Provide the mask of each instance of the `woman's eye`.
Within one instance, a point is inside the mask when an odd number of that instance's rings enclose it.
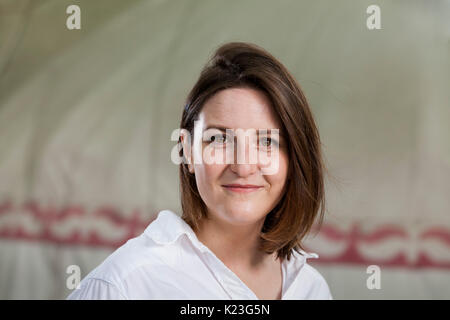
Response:
[[[219,135],[215,135],[210,138],[210,142],[220,143],[224,143],[226,139],[226,136],[223,134],[217,134]]]
[[[260,141],[260,145],[264,146],[262,147],[267,147],[271,146],[271,142],[270,138],[264,137],[265,138],[261,138]]]
[[[264,137],[259,140],[262,147],[270,148],[271,147],[276,147],[277,145],[276,141],[271,138],[267,137]]]

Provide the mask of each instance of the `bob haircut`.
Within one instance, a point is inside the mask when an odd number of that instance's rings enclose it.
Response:
[[[284,194],[274,208],[266,216],[261,232],[261,244],[260,249],[269,254],[277,252],[277,257],[290,259],[293,249],[301,254],[300,250],[305,250],[301,241],[310,231],[318,214],[320,226],[323,221],[325,207],[324,188],[324,166],[322,158],[320,137],[309,105],[298,83],[285,67],[274,57],[262,48],[252,43],[238,42],[229,42],[219,47],[202,70],[198,79],[187,98],[179,129],[185,129],[193,136],[194,124],[205,102],[220,90],[239,87],[256,89],[266,93],[283,127],[279,130],[287,137],[287,149],[289,161],[288,177],[285,183]],[[185,157],[179,168],[182,215],[181,218],[196,232],[199,220],[207,217],[207,208],[201,197],[197,188],[195,175],[189,172]],[[179,156],[183,157],[183,149],[179,147]],[[181,136],[178,141],[181,146]]]

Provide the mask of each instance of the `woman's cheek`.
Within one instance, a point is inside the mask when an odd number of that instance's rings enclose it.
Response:
[[[197,180],[198,188],[201,188],[203,191],[203,193],[210,194],[214,192],[218,186],[216,186],[216,182],[220,174],[220,168],[217,167],[217,165],[211,165],[203,164],[198,166],[196,170],[196,175],[198,174]]]

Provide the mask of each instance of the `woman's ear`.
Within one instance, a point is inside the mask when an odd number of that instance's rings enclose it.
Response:
[[[187,163],[189,172],[193,174],[194,173],[194,169],[192,155],[192,146],[190,133],[186,130],[183,130],[180,136],[183,154],[183,163]]]

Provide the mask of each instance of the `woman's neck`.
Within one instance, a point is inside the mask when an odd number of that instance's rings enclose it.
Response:
[[[259,249],[260,241],[260,233],[264,220],[254,224],[244,225],[233,225],[221,220],[209,218],[200,220],[199,228],[196,233],[198,239],[212,251],[222,262],[233,270],[252,271],[262,270],[268,263],[273,261],[275,256],[267,254]]]

